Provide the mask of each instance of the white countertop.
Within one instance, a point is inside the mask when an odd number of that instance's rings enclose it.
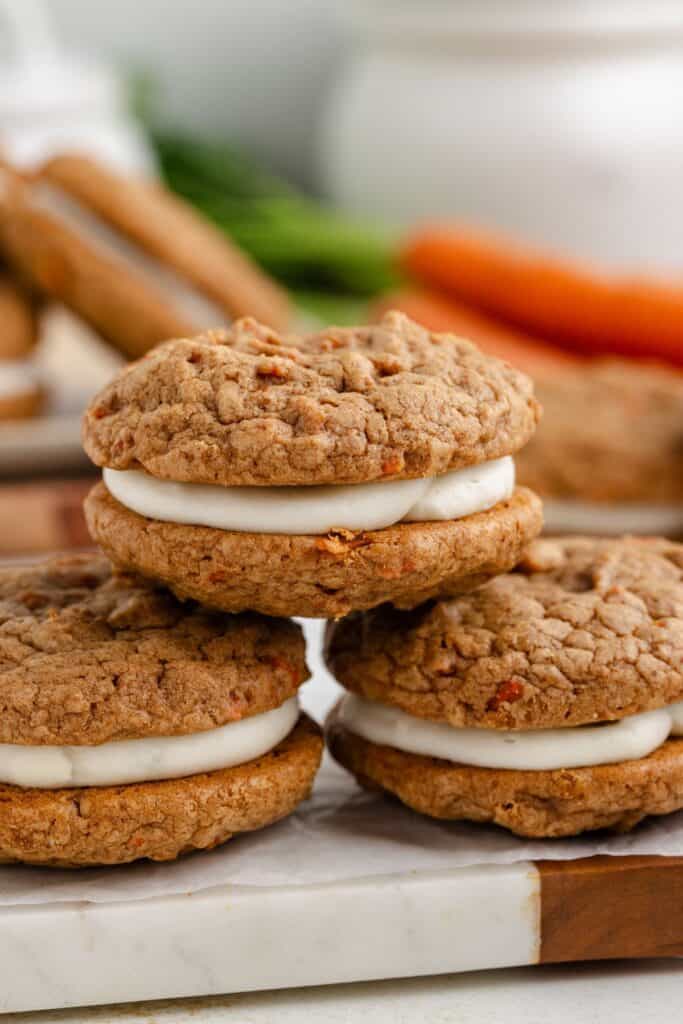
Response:
[[[3,1024],[176,1024],[195,1021],[205,1024],[299,1024],[351,1024],[362,1019],[365,1024],[480,1024],[603,1024],[612,1019],[622,1024],[658,1024],[675,1019],[683,991],[683,964],[677,961],[623,962],[556,967],[535,967],[471,973],[401,981],[378,982],[230,996],[26,1014],[11,1014],[0,1018]]]

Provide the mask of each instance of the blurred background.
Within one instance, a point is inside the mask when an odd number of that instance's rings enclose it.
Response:
[[[547,498],[549,529],[683,534],[683,132],[683,7],[674,0],[458,0],[334,2],[330,0],[121,0],[108,6],[81,0],[0,0],[0,552],[10,554],[86,543],[79,507],[90,473],[78,439],[82,406],[121,364],[174,333],[210,327],[250,312],[286,331],[376,320],[395,307],[434,330],[455,331],[532,374],[547,412],[538,437],[519,460],[519,476]]]

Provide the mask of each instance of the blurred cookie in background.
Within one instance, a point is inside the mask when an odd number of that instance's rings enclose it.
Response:
[[[419,228],[399,249],[399,262],[408,279],[391,298],[392,305],[434,330],[463,333],[482,348],[525,370],[534,380],[543,415],[538,431],[517,462],[519,480],[543,497],[546,531],[560,533],[683,535],[683,290],[678,282],[650,274],[619,274],[535,249],[517,241],[447,224]],[[374,315],[379,315],[386,297],[375,304]]]
[[[236,316],[251,314],[273,327],[286,327],[290,315],[287,294],[194,209],[156,182],[122,175],[85,156],[65,155],[52,158],[35,174],[24,178],[4,166],[0,171],[0,239],[7,261],[44,295],[65,305],[128,357],[137,358],[161,340],[224,324]]]
[[[8,276],[0,272],[0,421],[22,419],[34,416],[40,412],[44,402],[44,389],[41,382],[41,376],[33,358],[37,335],[37,323],[36,314],[30,300]]]
[[[517,458],[519,481],[537,491],[543,498],[547,532],[585,532],[683,535],[683,374],[661,366],[617,360],[601,360],[536,375],[536,390],[545,413],[535,436]]]

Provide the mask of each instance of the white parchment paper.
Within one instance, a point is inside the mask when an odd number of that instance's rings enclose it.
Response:
[[[623,836],[605,836],[558,841],[524,841],[495,827],[442,823],[419,817],[399,804],[359,790],[343,771],[328,760],[321,771],[313,798],[289,819],[266,830],[236,839],[213,851],[195,854],[170,864],[141,863],[119,868],[66,871],[20,867],[0,868],[0,905],[77,901],[111,902],[189,893],[220,885],[258,886],[319,885],[362,877],[446,869],[486,863],[505,863],[533,859],[569,859],[599,854],[644,854],[683,855],[683,812],[650,822]]]
[[[504,864],[524,860],[581,858],[597,854],[620,855],[683,855],[683,812],[646,822],[622,837],[600,834],[568,840],[523,840],[493,826],[437,822],[417,815],[395,802],[360,790],[345,772],[327,758],[317,779],[312,798],[290,818],[270,828],[232,841],[209,853],[197,853],[170,864],[141,863],[118,868],[66,871],[10,866],[0,868],[0,906],[82,901],[114,902],[192,893],[216,886],[311,886],[382,875],[440,870],[490,863]],[[319,627],[307,624],[315,681],[307,686],[304,704],[319,721],[338,694],[335,685],[323,671],[316,655]]]

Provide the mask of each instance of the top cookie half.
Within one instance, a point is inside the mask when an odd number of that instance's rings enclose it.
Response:
[[[301,628],[287,619],[272,620],[256,615],[228,616],[175,600],[164,588],[129,574],[116,574],[103,556],[89,553],[22,567],[5,567],[0,572],[0,744],[80,746],[130,739],[177,736],[204,732],[276,708],[295,695],[308,676]],[[5,781],[0,763],[0,785]]]
[[[251,319],[240,320],[230,329],[167,342],[119,374],[93,401],[84,420],[85,451],[97,465],[119,470],[142,469],[158,479],[228,486],[347,484],[390,479],[429,477],[513,454],[529,440],[540,414],[528,377],[456,336],[430,333],[401,314],[388,313],[379,325],[349,329],[331,328],[308,336],[283,338]]]
[[[395,706],[413,716],[445,722],[456,727],[515,730],[564,728],[617,720],[683,700],[683,545],[657,538],[600,539],[585,537],[535,541],[514,572],[499,576],[473,593],[403,613],[386,607],[330,625],[327,637],[327,666],[344,686],[366,698]]]

